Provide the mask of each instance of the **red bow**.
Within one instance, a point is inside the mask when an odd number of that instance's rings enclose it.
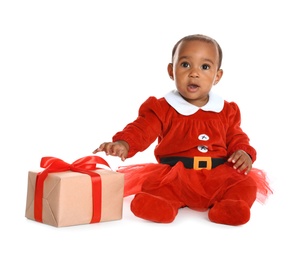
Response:
[[[41,159],[40,166],[45,169],[37,174],[36,181],[35,191],[34,206],[34,217],[36,221],[42,222],[42,204],[43,190],[44,182],[50,172],[51,173],[55,172],[72,171],[90,175],[91,176],[92,186],[93,209],[93,213],[91,223],[99,222],[101,218],[101,178],[99,174],[92,171],[99,168],[96,167],[97,164],[102,164],[110,167],[106,161],[102,158],[97,156],[86,156],[74,161],[71,165],[58,158],[52,157],[44,157]]]

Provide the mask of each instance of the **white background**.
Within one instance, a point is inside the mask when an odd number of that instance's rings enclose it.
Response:
[[[23,1],[3,0],[0,4],[0,108],[1,212],[0,217],[1,259],[80,259],[84,258],[105,259],[211,259],[294,259],[294,162],[293,148],[294,144],[294,28],[295,20],[291,1],[284,0],[276,1],[197,1],[150,1],[121,0],[105,1],[54,1]],[[139,105],[149,96],[161,97],[175,87],[166,72],[173,44],[186,34],[202,33],[214,37],[223,48],[224,56],[223,64],[224,76],[214,89],[226,99],[238,103],[242,113],[242,124],[259,156],[254,165],[268,172],[274,192],[265,205],[255,203],[252,209],[252,218],[246,225],[235,227],[219,225],[209,222],[206,213],[200,213],[187,209],[180,210],[176,220],[170,224],[158,224],[144,221],[134,216],[129,209],[131,197],[124,198],[123,220],[63,228],[56,228],[25,219],[25,210],[28,170],[38,168],[42,156],[55,156],[69,162],[88,155],[102,142],[111,140],[112,135],[136,117]],[[152,145],[148,150],[123,163],[117,158],[104,156],[114,170],[118,165],[154,161]]]

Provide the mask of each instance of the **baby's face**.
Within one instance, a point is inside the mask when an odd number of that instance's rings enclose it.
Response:
[[[174,56],[172,67],[172,77],[175,81],[176,86],[181,95],[189,102],[198,106],[204,106],[208,101],[208,95],[213,85],[219,81],[222,75],[222,70],[218,70],[219,60],[218,48],[212,43],[196,40],[186,41],[179,44]]]

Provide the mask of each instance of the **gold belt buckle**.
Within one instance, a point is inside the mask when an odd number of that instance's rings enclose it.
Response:
[[[212,162],[211,157],[201,157],[198,156],[194,157],[194,164],[193,166],[195,170],[208,169],[212,169]],[[200,162],[204,162],[206,163],[206,167],[200,167]]]

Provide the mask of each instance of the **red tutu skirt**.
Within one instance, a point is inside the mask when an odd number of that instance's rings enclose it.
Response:
[[[186,169],[180,161],[176,165],[172,166],[165,164],[152,163],[138,164],[126,166],[122,166],[117,169],[117,172],[123,173],[125,176],[124,197],[138,193],[142,191],[154,190],[170,183],[177,183],[183,196],[191,197],[193,201],[197,194],[207,202],[200,207],[205,207],[215,200],[236,184],[250,177],[254,182],[257,188],[257,193],[256,200],[261,203],[264,203],[266,199],[272,192],[265,172],[259,169],[254,168],[246,175],[237,172],[232,166],[227,163],[221,165],[211,170],[204,169],[200,170]],[[196,209],[200,206],[196,205]]]

